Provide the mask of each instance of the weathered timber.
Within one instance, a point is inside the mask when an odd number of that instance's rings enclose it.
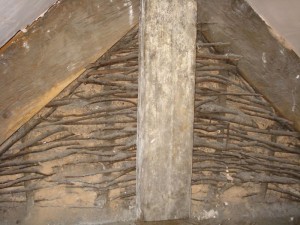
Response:
[[[194,136],[193,169],[193,177],[192,182],[193,190],[192,199],[202,199],[204,208],[210,204],[212,208],[216,204],[220,203],[220,199],[226,198],[226,190],[239,187],[246,188],[248,193],[242,197],[262,201],[267,201],[272,197],[280,198],[284,201],[297,201],[296,197],[289,190],[293,188],[298,191],[299,177],[299,137],[300,133],[295,131],[289,121],[279,116],[262,95],[256,91],[243,79],[238,70],[234,72],[224,70],[224,68],[235,66],[239,67],[239,63],[234,62],[233,58],[225,60],[224,52],[215,50],[224,48],[229,55],[236,55],[231,53],[230,45],[209,45],[203,36],[198,35],[198,55],[204,55],[208,59],[201,59],[197,58],[196,71]],[[260,188],[253,194],[251,188],[247,187],[250,183]],[[280,188],[279,195],[273,192],[276,185]],[[234,36],[227,41],[235,42]],[[247,57],[246,52],[240,61]],[[218,25],[211,22],[210,26]],[[278,140],[273,142],[274,136]],[[224,99],[219,97],[224,95]],[[199,192],[195,190],[204,190]]]
[[[202,0],[197,0],[199,5],[206,5],[199,9],[198,18],[198,23],[201,23],[202,34],[208,41],[213,43],[220,42],[230,42],[230,46],[214,46],[221,53],[233,52],[243,56],[238,63],[238,68],[242,76],[271,103],[274,108],[283,116],[294,123],[296,129],[300,131],[300,79],[299,75],[300,67],[300,59],[294,52],[286,47],[278,38],[273,35],[273,32],[248,4],[245,0],[214,0],[210,1]]]
[[[117,0],[112,3],[108,1],[97,0],[93,1],[81,1],[63,1],[59,4],[54,6],[43,18],[38,21],[22,36],[17,40],[2,53],[0,59],[0,88],[2,92],[0,96],[0,144],[4,141],[18,129],[59,93],[76,78],[82,73],[84,67],[96,60],[98,57],[102,55],[133,27],[137,24],[139,9],[138,11],[139,0],[134,0],[129,2],[122,0]],[[118,10],[114,9],[118,6]]]
[[[190,216],[191,192],[190,187],[191,179],[193,134],[195,64],[196,42],[196,2],[192,0],[182,1],[160,0],[156,1],[144,0],[141,7],[140,40],[140,65],[139,82],[138,117],[137,172],[137,211],[139,219],[149,221],[185,218]]]

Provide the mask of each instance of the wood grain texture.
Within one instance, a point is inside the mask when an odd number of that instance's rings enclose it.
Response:
[[[81,74],[85,66],[98,58],[112,46],[133,27],[137,24],[138,18],[138,11],[139,0],[128,1],[124,0],[117,0],[113,2],[100,0],[87,1],[81,0],[79,1],[63,1],[58,5],[54,6],[47,14],[33,25],[24,36],[20,38],[3,52],[0,57],[0,87],[1,91],[0,100],[0,144],[13,133],[18,129],[69,84]]]
[[[202,30],[205,37],[209,42],[230,42],[230,46],[226,47],[217,47],[218,51],[225,54],[230,52],[244,56],[238,63],[238,68],[245,79],[260,93],[269,101],[279,114],[283,116],[292,122],[294,127],[299,131],[300,127],[300,61],[298,56],[292,51],[286,48],[273,34],[266,24],[244,0],[214,0],[208,1],[202,0],[198,0],[199,5],[203,4],[205,6],[200,8],[198,15],[198,23],[202,26]]]
[[[160,0],[156,1],[146,0],[142,4],[140,31],[140,49],[138,115],[137,172],[137,210],[139,219],[147,221],[155,221],[173,219],[188,218],[190,213],[191,195],[190,183],[191,179],[193,134],[195,70],[196,36],[196,2],[192,0]]]

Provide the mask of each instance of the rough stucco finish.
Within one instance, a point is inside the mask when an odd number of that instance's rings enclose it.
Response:
[[[29,28],[27,32],[0,55],[0,87],[1,91],[0,100],[0,144],[18,129],[50,101],[83,72],[83,68],[93,62],[103,54],[110,48],[133,27],[138,23],[138,11],[139,0],[114,0],[113,2],[100,0],[79,0],[77,1],[61,1],[61,3],[56,5],[42,18]]]
[[[0,47],[3,45],[20,30],[31,24],[32,22],[42,14],[53,4],[58,0],[0,0]]]
[[[189,217],[191,199],[190,191],[192,160],[193,135],[194,101],[195,61],[196,21],[196,2],[192,0],[160,0],[156,1],[144,0],[142,4],[142,14],[140,24],[140,63],[139,86],[138,125],[137,182],[137,202],[138,218],[146,221],[176,219]]]
[[[230,47],[217,49],[225,54],[229,52],[242,55],[244,57],[238,62],[238,67],[241,73],[248,82],[259,92],[264,95],[280,114],[294,123],[294,127],[300,131],[300,61],[298,56],[279,42],[272,34],[264,22],[244,0],[198,0],[198,5],[205,5],[199,9],[198,18],[198,22],[203,24],[202,27],[204,36],[211,42],[230,42]]]

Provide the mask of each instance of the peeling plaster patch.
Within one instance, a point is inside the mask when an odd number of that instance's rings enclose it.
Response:
[[[75,68],[77,64],[78,63],[72,63],[68,65],[67,68],[68,71],[73,71]]]
[[[22,46],[27,49],[29,49],[30,48],[27,41],[24,41]]]
[[[295,112],[296,108],[296,100],[294,92],[294,91],[293,89],[292,95],[293,101],[292,112]]]
[[[39,17],[38,16],[36,20],[40,18],[44,17],[45,13],[49,10],[44,11]]]
[[[204,210],[203,209],[203,213],[197,217],[198,220],[207,219],[217,218],[219,214],[217,213],[219,212],[214,210],[212,209],[208,211]]]
[[[265,65],[267,63],[266,54],[264,51],[262,54],[262,60]]]
[[[188,4],[188,8],[192,8],[191,9],[195,7],[195,4],[191,1],[189,1]]]
[[[142,213],[141,209],[139,208],[141,207],[137,207],[136,211],[137,209],[137,216],[140,217],[141,217]]]
[[[296,98],[295,94],[297,90],[297,86],[298,82],[296,81],[295,86],[295,87],[292,91],[292,97],[293,103],[292,108],[292,112],[295,112],[297,104],[296,103]],[[295,78],[297,79],[295,80],[299,80],[300,79],[300,75],[297,75]]]
[[[232,176],[229,174],[229,170],[227,166],[226,167],[226,178],[227,180],[232,182],[234,180]]]
[[[128,12],[129,16],[129,24],[132,26],[134,18],[133,15],[133,11],[132,2],[130,1],[128,1],[127,4],[129,7],[128,11],[129,10]]]
[[[22,32],[25,33],[28,31],[26,28],[21,29]]]
[[[2,59],[1,61],[0,59],[0,64],[2,64],[6,67],[5,68],[2,72],[4,73],[2,74],[7,74],[8,68],[8,63],[4,60],[6,59]],[[1,58],[4,58],[3,54],[2,53]]]

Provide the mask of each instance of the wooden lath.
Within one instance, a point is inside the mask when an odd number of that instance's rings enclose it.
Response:
[[[42,193],[49,188],[54,189],[60,187],[71,189],[77,188],[97,193],[97,199],[88,199],[85,203],[99,207],[108,202],[122,202],[131,206],[135,204],[136,166],[136,126],[138,61],[137,57],[130,57],[138,53],[137,29],[135,29],[124,37],[118,44],[95,62],[84,73],[9,139],[10,147],[1,145],[0,168],[0,178],[7,181],[1,182],[0,201],[11,202],[16,196],[23,201],[27,201],[25,193]],[[237,64],[214,50],[214,43],[206,43],[199,34],[196,74],[193,169],[192,188],[202,188],[206,185],[210,185],[210,190],[214,190],[214,195],[206,193],[192,195],[193,204],[210,202],[214,204],[218,201],[210,196],[222,196],[223,192],[231,187],[246,187],[250,184],[259,185],[261,189],[255,194],[264,202],[271,195],[281,200],[299,201],[299,157],[300,153],[299,144],[300,134],[292,129],[289,121],[277,115],[269,103],[246,82],[238,72]],[[48,205],[47,201],[36,198],[37,205]],[[18,177],[15,181],[11,181],[12,176]],[[102,177],[91,179],[97,175]],[[82,165],[89,165],[83,169]],[[115,191],[119,194],[112,195]],[[67,168],[73,168],[73,172]],[[82,172],[77,172],[76,168]]]
[[[281,199],[288,199],[296,202],[300,200],[299,177],[300,133],[294,130],[291,122],[277,115],[274,109],[261,94],[254,90],[243,78],[238,69],[239,65],[236,54],[221,54],[215,51],[213,43],[207,43],[199,30],[196,76],[195,112],[194,135],[193,176],[192,180],[193,188],[204,189],[204,185],[209,185],[209,191],[193,195],[194,202],[205,204],[209,198],[210,205],[221,204],[227,190],[236,186],[247,188],[249,183],[260,186],[260,190],[252,194],[245,195],[245,199],[256,197],[257,201],[268,201],[268,196],[276,196]],[[236,56],[230,59],[228,55]]]
[[[137,30],[135,27],[112,48],[95,62],[91,64],[85,72],[61,93],[48,104],[33,118],[27,123],[1,146],[0,163],[0,180],[6,177],[6,181],[0,182],[0,202],[15,202],[15,198],[19,199],[17,203],[29,202],[28,196],[33,196],[32,200],[37,207],[49,204],[36,196],[46,196],[50,187],[60,192],[62,187],[67,190],[80,189],[84,192],[96,192],[97,198],[92,200],[88,199],[84,200],[75,206],[101,207],[108,202],[121,201],[132,198],[135,194],[135,187],[136,123],[138,64],[138,57],[127,57],[138,53]],[[112,195],[116,189],[121,191],[119,195]],[[15,181],[11,181],[12,177],[16,177]],[[68,197],[68,190],[64,195]]]

